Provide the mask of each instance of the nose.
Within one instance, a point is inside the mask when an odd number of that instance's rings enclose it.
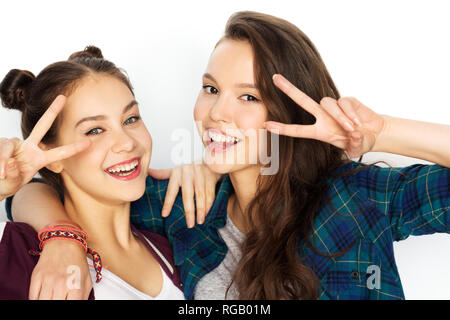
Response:
[[[125,131],[123,130],[114,134],[114,143],[112,147],[112,151],[116,153],[120,153],[129,152],[133,151],[136,146],[136,140]]]
[[[233,111],[231,97],[227,97],[226,95],[222,94],[217,99],[214,104],[211,108],[209,114],[211,119],[217,122],[232,122],[233,115]]]

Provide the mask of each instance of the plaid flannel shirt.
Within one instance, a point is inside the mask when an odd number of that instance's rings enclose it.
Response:
[[[350,248],[346,253],[337,257],[328,258],[313,251],[303,242],[299,242],[299,253],[304,263],[313,269],[321,281],[319,299],[405,299],[393,252],[393,242],[405,239],[410,235],[421,235],[439,232],[450,233],[450,169],[439,165],[414,164],[406,167],[389,168],[373,166],[342,178],[329,178],[328,183],[332,205],[324,203],[317,212],[311,232],[314,246],[319,252],[330,254]],[[217,231],[226,224],[227,204],[228,197],[233,191],[229,176],[225,175],[216,185],[216,197],[203,225],[197,225],[191,229],[187,229],[180,192],[177,197],[169,217],[162,219],[161,211],[168,184],[168,180],[156,180],[148,176],[144,196],[131,204],[131,221],[140,229],[144,229],[167,236],[174,251],[175,263],[179,268],[186,299],[194,299],[194,290],[199,279],[219,265],[227,253],[227,248]],[[336,169],[335,174],[352,170],[363,165],[358,162],[351,161]],[[10,218],[11,197],[5,204]]]
[[[393,242],[405,239],[410,235],[421,235],[439,232],[450,233],[450,169],[439,165],[414,164],[409,166],[396,168],[373,166],[347,176],[338,178],[329,178],[330,198],[334,206],[324,203],[317,212],[312,233],[314,247],[320,252],[328,254],[334,253],[350,248],[345,254],[331,258],[316,253],[303,242],[299,242],[299,253],[304,263],[313,269],[321,281],[319,299],[405,299],[393,252]],[[181,194],[178,194],[170,216],[162,219],[161,212],[168,182],[148,178],[146,192],[142,198],[132,203],[131,214],[132,221],[137,227],[162,234],[169,238],[174,251],[175,263],[179,268],[186,299],[194,299],[194,288],[201,278],[220,264],[227,253],[227,247],[219,235],[217,230],[225,225],[226,219],[228,197],[233,191],[229,176],[225,175],[216,188],[216,197],[203,225],[197,225],[191,229],[187,228],[184,213]],[[341,173],[360,167],[362,163],[351,161],[335,169],[334,173]]]

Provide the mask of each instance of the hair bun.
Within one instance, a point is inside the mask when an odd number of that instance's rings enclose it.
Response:
[[[74,53],[70,56],[68,60],[73,60],[79,58],[87,57],[88,58],[96,58],[103,59],[103,56],[101,51],[98,47],[94,46],[87,46],[83,51],[79,51]]]
[[[34,74],[26,70],[12,69],[8,73],[4,78],[0,84],[0,96],[2,104],[5,108],[19,110],[23,112],[25,110],[26,102],[25,104],[26,94],[28,89],[35,78]]]

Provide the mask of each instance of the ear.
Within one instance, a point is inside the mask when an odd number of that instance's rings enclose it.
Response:
[[[64,167],[62,163],[62,161],[56,161],[46,165],[45,168],[57,174],[61,173],[62,172]],[[40,142],[38,145],[40,149],[44,151],[51,150],[54,146],[47,145]]]

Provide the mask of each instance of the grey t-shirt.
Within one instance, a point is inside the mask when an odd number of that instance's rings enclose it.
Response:
[[[226,225],[218,230],[219,234],[223,239],[228,248],[228,251],[224,259],[218,267],[217,267],[200,279],[195,289],[194,296],[195,300],[225,300],[225,294],[233,275],[237,264],[241,257],[241,253],[240,246],[245,236],[233,223],[227,215]],[[233,283],[226,297],[227,300],[233,300],[238,299],[238,293],[234,283]]]

